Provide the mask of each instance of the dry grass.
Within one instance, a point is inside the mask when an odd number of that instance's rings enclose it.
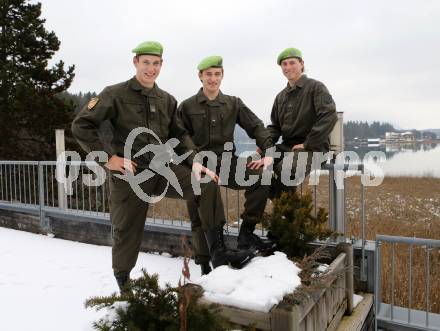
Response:
[[[440,179],[430,178],[390,177],[385,179],[383,184],[377,187],[369,187],[365,189],[366,227],[366,239],[374,240],[376,234],[382,234],[423,238],[440,239]],[[393,300],[397,306],[409,307],[409,245],[395,245],[394,289],[391,288],[392,272],[392,244],[384,244],[381,249],[382,253],[382,273],[383,301],[389,303]],[[412,270],[411,293],[412,299],[411,308],[426,310],[426,271],[427,252],[425,247],[414,247],[412,257]],[[351,178],[348,182],[347,201],[346,199],[347,211],[346,217],[347,223],[347,230],[349,234],[359,237],[360,233],[359,201],[360,195],[359,178]],[[440,272],[440,264],[439,249],[430,251],[429,262],[429,310],[436,313],[440,313],[440,280],[437,276]]]
[[[409,237],[428,238],[440,240],[440,178],[387,177],[379,187],[365,187],[366,235],[367,239],[374,241],[376,234],[396,235]],[[396,305],[407,307],[409,303],[409,262],[408,245],[395,245],[394,293],[394,301]],[[347,179],[346,186],[346,222],[347,236],[359,238],[361,233],[360,212],[360,177],[352,177]],[[414,248],[412,260],[412,301],[411,308],[426,310],[425,293],[426,248]],[[429,297],[430,312],[440,313],[440,280],[437,276],[440,272],[440,255],[438,250],[434,250],[430,252],[429,274],[430,278]],[[188,220],[185,202],[171,199],[165,199],[149,210],[150,215],[154,212],[156,217]],[[228,223],[232,226],[237,223],[238,217],[243,210],[244,197],[243,192],[228,190],[227,197],[223,189],[223,199],[228,217]],[[382,297],[384,302],[391,302],[391,279],[392,275],[391,260],[391,245],[384,244],[382,248],[382,271],[383,279],[382,284],[383,292]],[[328,176],[321,176],[317,191],[317,206],[328,209]],[[271,210],[271,202],[266,205],[267,212]],[[304,185],[302,190],[310,189],[309,185]],[[240,197],[237,204],[237,193]],[[297,192],[302,192],[300,187]]]

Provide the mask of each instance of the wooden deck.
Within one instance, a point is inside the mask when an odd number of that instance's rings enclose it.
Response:
[[[360,293],[364,298],[357,306],[354,310],[350,316],[344,316],[341,321],[336,330],[337,331],[359,331],[363,330],[364,324],[369,314],[373,308],[373,294],[367,293]]]

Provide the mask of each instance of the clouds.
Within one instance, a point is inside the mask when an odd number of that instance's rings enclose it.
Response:
[[[324,82],[332,93],[340,111],[344,111],[346,119],[388,121],[407,128],[440,127],[439,105],[440,67],[437,62],[440,57],[440,25],[439,21],[440,5],[439,1],[371,1],[367,2],[341,1],[239,1],[225,0],[220,3],[199,0],[177,1],[168,0],[156,1],[72,1],[42,0],[43,17],[47,19],[46,27],[55,31],[62,44],[56,58],[76,66],[76,77],[70,91],[100,91],[104,86],[128,79],[134,73],[130,50],[142,40],[159,40],[165,46],[164,65],[158,84],[181,100],[195,93],[199,86],[196,67],[201,58],[215,53],[224,57],[225,73],[222,89],[225,93],[239,96],[267,123],[275,93],[284,88],[285,80],[276,64],[276,57],[282,49],[292,46],[302,49],[308,75]]]

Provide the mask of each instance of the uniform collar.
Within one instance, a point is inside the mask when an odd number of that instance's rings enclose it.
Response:
[[[302,74],[299,80],[297,81],[295,85],[291,86],[290,85],[288,81],[287,86],[286,88],[288,93],[296,89],[296,87],[301,88],[303,87],[307,78],[306,74]]]
[[[226,104],[226,99],[223,93],[220,91],[215,100],[209,100],[203,92],[203,90],[201,87],[196,95],[196,98],[197,102],[202,103],[206,103],[210,101],[212,102],[216,102],[217,101],[221,103]]]
[[[141,85],[138,81],[135,76],[133,78],[129,80],[129,85],[134,91],[141,92],[141,94],[150,97],[155,97],[160,98],[163,96],[159,88],[155,82],[153,86],[150,90]]]

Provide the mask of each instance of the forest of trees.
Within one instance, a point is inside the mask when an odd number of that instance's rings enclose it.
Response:
[[[366,121],[349,121],[344,124],[344,135],[345,141],[351,141],[355,138],[363,139],[374,138],[384,138],[387,131],[388,132],[403,132],[408,130],[399,130],[394,128],[391,124],[387,123],[383,123],[376,121],[369,123]],[[431,139],[435,139],[437,135],[435,133],[427,131],[409,130],[418,138]]]
[[[55,159],[55,147],[54,130],[62,128],[68,130],[74,113],[74,104],[56,96],[69,88],[74,78],[74,65],[65,68],[63,60],[56,63],[51,67],[47,66],[49,61],[59,49],[60,42],[53,31],[47,31],[44,26],[45,20],[41,18],[41,3],[33,4],[24,0],[1,0],[0,5],[0,130],[2,134],[0,141],[0,155],[1,159],[20,160],[30,160]]]
[[[397,131],[391,124],[387,123],[383,123],[375,121],[370,124],[366,121],[349,121],[344,124],[344,132],[345,140],[352,140],[357,137],[363,139],[370,138],[374,138],[385,137],[385,133],[392,131],[396,132]]]
[[[79,149],[70,132],[70,125],[77,111],[87,103],[96,93],[92,92],[73,94],[67,92],[74,78],[74,65],[65,68],[64,62],[60,61],[49,68],[49,62],[60,48],[60,42],[55,33],[44,28],[45,20],[41,18],[41,3],[31,3],[25,0],[1,0],[0,5],[0,130],[2,134],[0,141],[0,159],[7,160],[55,160],[55,129],[65,129],[66,135],[66,148]]]
[[[95,97],[98,95],[94,92],[88,92],[84,93],[80,92],[77,94],[73,94],[66,91],[63,92],[57,95],[57,97],[61,98],[64,102],[73,104],[75,114],[89,102],[91,98]]]

